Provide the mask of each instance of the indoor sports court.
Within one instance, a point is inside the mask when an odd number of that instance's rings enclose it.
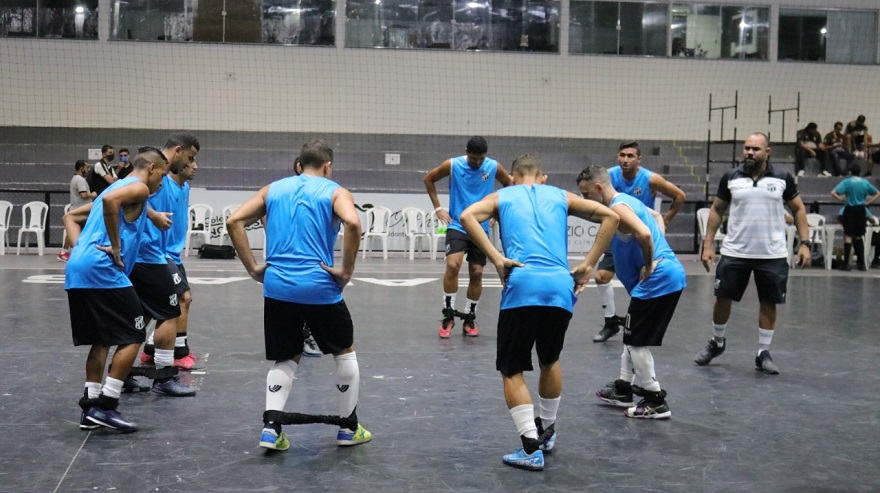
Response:
[[[843,180],[859,179],[877,187],[873,164],[880,161],[880,106],[873,95],[880,86],[880,7],[875,0],[790,0],[697,2],[689,0],[412,0],[3,0],[0,4],[0,365],[0,492],[78,492],[363,491],[374,492],[649,491],[676,492],[879,491],[877,298],[880,226],[868,222],[863,258],[850,259],[839,217],[844,204],[830,194]],[[532,152],[542,160],[548,184],[579,194],[576,177],[587,165],[615,166],[620,142],[638,141],[640,166],[662,176],[687,195],[664,236],[686,269],[687,284],[661,347],[653,348],[657,379],[667,393],[671,419],[629,419],[594,395],[620,372],[621,335],[593,343],[604,321],[598,290],[593,283],[579,297],[561,356],[564,385],[556,426],[558,441],[541,473],[507,467],[501,457],[522,445],[508,411],[495,362],[501,283],[489,264],[476,314],[480,337],[464,337],[459,319],[449,339],[439,338],[446,229],[436,214],[450,205],[450,180],[435,184],[440,208],[426,194],[426,175],[438,165],[463,153],[471,136],[485,136],[490,156],[509,171],[514,158]],[[168,398],[147,392],[122,394],[119,408],[140,427],[136,433],[79,429],[87,347],[73,347],[65,275],[63,222],[78,161],[122,170],[142,146],[159,147],[176,130],[192,132],[201,143],[187,213],[184,263],[192,290],[188,337],[200,365],[178,377],[198,392],[194,397]],[[356,414],[374,438],[355,447],[337,447],[335,425],[285,425],[291,448],[280,453],[259,446],[267,383],[261,286],[249,278],[240,261],[198,258],[199,247],[231,245],[224,220],[265,185],[292,175],[303,142],[320,137],[334,150],[332,179],[351,192],[364,232],[353,278],[343,292],[352,316],[360,378]],[[755,131],[768,136],[773,168],[791,175],[806,209],[812,268],[795,267],[796,227],[786,228],[791,270],[771,349],[779,375],[754,370],[759,305],[754,281],[732,309],[725,352],[705,367],[693,362],[711,337],[715,276],[702,268],[700,250],[722,176],[744,162],[743,141]],[[333,357],[302,357],[285,411],[324,416],[337,412]],[[592,246],[596,225],[570,218],[567,253],[572,266]],[[245,230],[259,262],[268,246],[261,221]],[[630,298],[615,278],[616,315],[624,315]],[[466,302],[467,267],[459,271],[458,309]],[[665,214],[676,201],[659,193],[654,207]],[[537,405],[537,371],[525,376]],[[880,213],[875,202],[865,207],[869,217]],[[497,227],[490,238],[501,247]]]

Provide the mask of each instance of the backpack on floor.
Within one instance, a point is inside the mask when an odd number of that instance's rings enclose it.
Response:
[[[198,257],[206,259],[231,259],[235,258],[235,251],[232,246],[224,245],[219,245],[203,244],[198,249]]]

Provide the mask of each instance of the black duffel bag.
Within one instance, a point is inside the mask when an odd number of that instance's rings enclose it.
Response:
[[[224,245],[219,245],[203,244],[198,249],[198,257],[205,259],[231,259],[235,258],[235,251],[232,246]]]

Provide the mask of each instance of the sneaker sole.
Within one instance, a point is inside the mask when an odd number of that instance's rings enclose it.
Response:
[[[97,429],[101,427],[101,425],[95,424],[80,424],[79,426],[80,430],[87,431],[89,431]]]
[[[671,411],[667,411],[663,413],[659,413],[647,415],[630,415],[627,409],[626,411],[625,409],[624,414],[627,417],[635,419],[669,419],[671,416]]]
[[[194,391],[190,393],[170,393],[152,388],[151,387],[151,392],[156,395],[172,397],[191,397],[196,395],[196,392]]]
[[[471,333],[465,332],[462,334],[466,337],[477,337],[480,335],[479,332],[475,333]]]
[[[132,388],[123,388],[122,391],[123,394],[136,393],[140,393],[149,392],[152,388],[148,386],[138,386],[140,387]]]
[[[630,401],[631,402],[620,401],[609,399],[602,397],[597,394],[597,398],[604,403],[614,406],[624,408],[630,408],[634,406],[634,402]]]
[[[766,370],[762,368],[756,368],[755,370],[762,373],[770,375],[776,375],[780,374],[778,370]]]
[[[502,462],[506,465],[516,468],[525,470],[536,471],[543,471],[545,466],[534,466],[528,463],[510,462],[503,459],[502,458]]]
[[[321,353],[311,353],[303,352],[302,354],[304,357],[317,358],[321,357]]]
[[[362,440],[337,440],[337,445],[340,446],[352,446],[370,442],[372,440],[372,436],[370,438]]]
[[[289,443],[286,448],[285,446],[284,448],[277,447],[275,443],[273,442],[262,442],[262,440],[259,444],[260,447],[265,448],[269,450],[281,451],[285,451],[289,449]]]
[[[104,427],[110,429],[118,431],[124,434],[132,433],[138,431],[137,427],[123,429],[113,426],[91,417],[87,417],[88,420],[96,424],[100,427]]]

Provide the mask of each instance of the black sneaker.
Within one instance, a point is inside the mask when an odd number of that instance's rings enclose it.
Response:
[[[619,379],[608,384],[603,388],[596,391],[595,394],[601,401],[619,407],[631,407],[633,404],[633,386],[628,382]]]
[[[598,334],[593,337],[593,343],[599,343],[606,342],[610,338],[620,332],[620,318],[616,316],[605,318],[605,324]]]
[[[768,374],[774,375],[779,374],[779,370],[778,366],[774,363],[768,350],[761,350],[756,357],[755,362],[756,370]]]
[[[122,393],[132,393],[149,392],[151,388],[151,384],[141,383],[136,377],[130,376],[123,381]]]
[[[722,338],[723,345],[719,347],[718,343],[714,339],[710,339],[705,349],[697,355],[694,361],[698,365],[703,366],[707,365],[715,358],[723,354],[726,347],[726,339]]]
[[[636,406],[630,407],[624,411],[625,416],[632,418],[649,419],[667,419],[671,417],[671,412],[668,405],[665,400],[666,394],[666,390],[661,390],[657,392],[643,391],[645,396]]]
[[[880,259],[878,259],[873,261],[872,262],[870,265],[870,268],[873,269],[880,269]]]

